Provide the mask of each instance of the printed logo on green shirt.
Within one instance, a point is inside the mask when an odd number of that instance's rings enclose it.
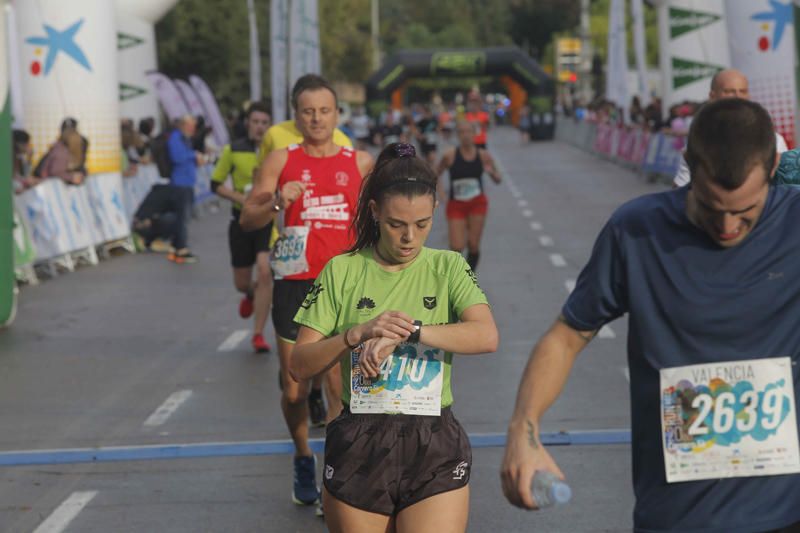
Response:
[[[376,305],[374,301],[370,298],[366,297],[362,297],[358,302],[355,308],[359,310],[368,309],[374,309]]]
[[[308,309],[317,302],[320,294],[325,290],[321,284],[315,283],[310,287],[302,304],[301,303],[301,308]]]
[[[430,297],[424,296],[423,299],[423,304],[425,308],[431,310],[435,308],[437,304],[437,300],[436,296],[432,296]]]
[[[477,277],[476,273],[470,268],[464,270],[471,279],[475,285],[476,287],[480,288]]]

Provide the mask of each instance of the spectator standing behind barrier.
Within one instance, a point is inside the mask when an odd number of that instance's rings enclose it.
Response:
[[[82,168],[82,163],[85,159],[82,150],[82,137],[73,129],[65,129],[58,140],[49,150],[38,167],[41,178],[61,178],[66,184],[78,185],[84,182],[85,172]]]
[[[138,136],[140,140],[140,144],[137,148],[140,160],[143,164],[147,164],[152,161],[151,152],[151,144],[155,127],[155,121],[153,117],[147,117],[139,121],[138,130]]]
[[[719,72],[712,78],[709,96],[710,101],[726,98],[740,98],[749,100],[750,96],[749,89],[749,82],[747,77],[739,71],[734,69],[727,69]],[[680,161],[680,165],[673,179],[673,187],[681,187],[690,183],[691,175],[684,155]],[[781,154],[788,149],[784,138],[777,132],[775,132],[777,153]]]
[[[78,124],[77,120],[69,116],[68,118],[64,119],[61,125],[61,132],[62,136],[65,132],[72,131],[78,134],[80,141],[80,159],[78,163],[77,169],[81,171],[84,175],[88,174],[86,167],[86,159],[88,154],[89,142],[87,138],[80,134],[78,130]]]
[[[33,151],[32,145],[30,141],[30,136],[25,130],[13,130],[12,137],[13,142],[12,149],[12,176],[15,193],[18,194],[38,184],[40,180],[31,174],[32,166],[31,164]]]
[[[138,171],[139,155],[137,148],[140,141],[134,129],[132,120],[128,119],[121,120],[121,171],[123,177],[131,177],[136,175]]]
[[[167,150],[172,166],[170,185],[171,199],[177,218],[177,225],[173,242],[174,252],[167,255],[170,261],[180,264],[196,262],[197,258],[190,250],[188,246],[188,226],[192,210],[197,172],[197,166],[203,163],[203,155],[192,149],[192,139],[196,132],[197,121],[192,115],[186,115],[178,121],[178,126],[170,135],[167,141]]]

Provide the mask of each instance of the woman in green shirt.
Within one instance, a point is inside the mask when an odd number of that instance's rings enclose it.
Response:
[[[309,379],[341,361],[344,411],[328,428],[323,475],[326,522],[331,531],[453,532],[466,530],[469,501],[468,483],[472,457],[467,435],[451,413],[452,396],[450,382],[453,353],[474,354],[496,351],[499,337],[488,303],[475,275],[460,253],[423,247],[430,232],[436,201],[436,175],[409,144],[393,143],[383,150],[371,174],[364,182],[354,223],[357,240],[349,253],[332,258],[318,277],[294,320],[301,325],[291,364],[294,379]]]

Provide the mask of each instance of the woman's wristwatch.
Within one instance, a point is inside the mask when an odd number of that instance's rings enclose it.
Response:
[[[413,323],[415,327],[415,331],[409,336],[406,342],[412,344],[416,344],[420,342],[421,329],[422,323],[420,320],[415,320]]]

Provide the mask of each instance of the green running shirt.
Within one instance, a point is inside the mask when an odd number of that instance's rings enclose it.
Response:
[[[355,254],[344,254],[335,257],[328,262],[309,291],[295,318],[295,322],[315,330],[327,337],[334,336],[353,326],[369,321],[385,311],[402,311],[426,325],[440,325],[457,323],[464,310],[476,304],[488,304],[487,298],[478,284],[477,278],[463,257],[457,252],[424,248],[409,267],[397,272],[389,272],[381,268],[372,257],[372,249],[363,250]],[[453,404],[450,382],[453,353],[444,353],[441,408]],[[341,373],[343,388],[343,403],[350,405],[351,363],[349,356],[341,359]]]
[[[249,139],[238,139],[231,144],[225,145],[217,163],[212,173],[212,181],[223,184],[229,175],[232,177],[233,187],[237,192],[246,194],[248,188],[253,182],[253,174],[258,165],[258,145]],[[241,211],[242,206],[235,202],[233,208]]]

